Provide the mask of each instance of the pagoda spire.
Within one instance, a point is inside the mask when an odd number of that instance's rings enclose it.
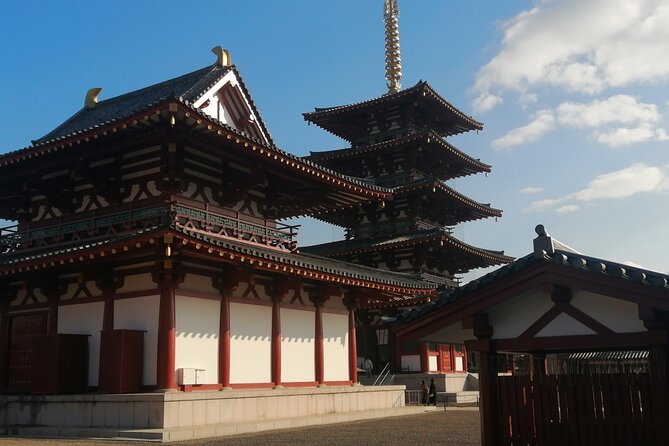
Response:
[[[402,77],[402,72],[400,52],[399,29],[398,21],[399,11],[397,0],[385,0],[384,16],[385,26],[385,60],[386,78],[388,89],[388,94],[400,92],[401,87],[400,81]]]

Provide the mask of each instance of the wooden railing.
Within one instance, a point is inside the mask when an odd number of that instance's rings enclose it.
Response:
[[[296,251],[296,242],[297,226],[282,225],[270,220],[261,219],[223,208],[212,209],[209,205],[196,206],[186,203],[174,202],[154,206],[129,210],[65,222],[58,220],[51,225],[19,231],[17,224],[0,229],[0,255],[56,247],[77,241],[84,243],[107,239],[143,229],[173,224],[186,230],[207,234],[213,237],[235,239],[284,251]]]

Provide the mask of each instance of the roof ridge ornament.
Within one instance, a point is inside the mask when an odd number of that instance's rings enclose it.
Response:
[[[398,18],[399,10],[397,0],[385,0],[384,16],[385,26],[385,68],[386,72],[385,76],[388,89],[388,94],[396,93],[401,90],[402,69],[401,64]]]
[[[230,52],[226,49],[224,49],[220,46],[216,46],[210,50],[217,56],[217,60],[215,65],[222,67],[226,67],[231,65],[231,57]]]
[[[97,105],[98,101],[99,93],[101,92],[102,88],[98,87],[95,87],[88,90],[85,96],[84,107],[87,108],[93,108]]]

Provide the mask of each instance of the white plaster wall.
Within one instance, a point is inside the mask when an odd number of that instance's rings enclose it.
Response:
[[[460,321],[444,327],[420,339],[420,341],[427,342],[442,343],[449,344],[453,343],[462,344],[467,340],[476,339],[473,333],[473,329],[463,329]]]
[[[183,368],[196,368],[205,370],[205,384],[214,384],[218,382],[218,358],[220,301],[180,296],[176,296],[175,302],[176,318],[176,330],[175,363],[176,369]]]
[[[348,364],[348,315],[344,315],[324,313],[323,318],[324,352],[324,377],[325,381],[345,381],[349,380]]]
[[[520,295],[492,308],[487,312],[490,324],[493,328],[493,339],[503,339],[516,338],[526,330],[533,323],[554,305],[549,295],[536,290],[536,291]]]
[[[630,302],[609,297],[581,290],[575,290],[573,293],[571,303],[574,307],[582,311],[617,333],[642,332],[647,331],[642,322],[639,318],[637,305]]]
[[[420,355],[402,355],[401,360],[401,365],[402,369],[414,372],[421,370],[420,359]]]
[[[439,357],[430,355],[429,357],[428,355],[428,370],[431,371],[438,371],[438,358]]]
[[[102,325],[104,310],[104,302],[95,302],[75,305],[68,305],[60,306],[58,310],[58,333],[65,334],[82,334],[89,335],[88,340],[88,386],[97,386],[98,382],[100,351],[100,333],[102,329]]]
[[[144,336],[144,350],[143,373],[142,385],[153,385],[157,384],[157,345],[158,323],[160,295],[123,299],[115,301],[114,310],[114,329],[122,329],[141,330],[145,331]]]
[[[192,274],[187,274],[183,283],[179,285],[179,289],[197,291],[201,292],[210,293],[217,295],[218,291],[213,287],[211,278],[210,277]]]
[[[230,303],[231,334],[230,357],[230,383],[271,383],[271,315],[272,309],[268,306]]]
[[[137,275],[132,275],[125,277],[123,287],[116,292],[121,293],[136,291],[153,290],[157,290],[157,286],[153,281],[150,274],[141,274]]]
[[[282,308],[281,313],[281,374],[283,382],[313,382],[315,378],[315,313],[311,311],[305,311]]]
[[[537,333],[536,337],[564,336],[581,335],[588,335],[597,334],[594,331],[575,319],[565,313],[561,313],[541,330]]]

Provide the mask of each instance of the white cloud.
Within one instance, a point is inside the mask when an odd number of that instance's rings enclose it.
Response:
[[[556,212],[562,214],[573,213],[579,210],[579,206],[575,205],[565,205],[556,209]]]
[[[477,74],[473,90],[477,97],[484,98],[492,94],[498,98],[509,91],[524,95],[529,91],[544,86],[552,86],[566,91],[595,94],[612,87],[622,87],[637,83],[656,83],[669,79],[669,25],[669,6],[665,0],[542,0],[533,9],[522,12],[512,19],[502,24],[503,37],[499,51]]]
[[[521,193],[526,194],[533,194],[542,192],[544,189],[541,187],[532,186],[528,186],[520,190]]]
[[[548,132],[555,128],[555,118],[550,110],[541,110],[535,114],[534,118],[531,122],[524,126],[513,129],[503,136],[492,141],[492,147],[497,150],[507,149],[515,146],[535,141]]]
[[[639,102],[636,98],[628,95],[616,95],[603,99],[597,99],[587,103],[563,102],[552,111],[548,109],[544,109],[536,113],[532,121],[525,126],[514,129],[491,143],[495,149],[505,149],[518,145],[537,140],[546,133],[558,126],[595,129],[591,135],[596,141],[614,148],[631,144],[649,141],[663,141],[669,139],[669,134],[663,129],[656,126],[662,117],[656,104]],[[620,124],[632,127],[621,127]]]
[[[644,123],[634,128],[619,128],[606,132],[595,132],[594,136],[598,142],[608,145],[615,148],[620,146],[649,141],[664,141],[669,140],[669,136],[665,130],[661,128],[653,128],[652,124]]]
[[[541,211],[553,208],[560,213],[569,213],[577,211],[580,207],[576,203],[596,202],[601,200],[626,198],[641,193],[657,193],[669,190],[669,184],[667,172],[661,168],[639,163],[635,163],[626,168],[597,176],[584,188],[578,191],[559,198],[538,200],[531,203],[525,211]]]
[[[483,113],[494,108],[499,105],[503,102],[502,97],[490,94],[483,94],[478,97],[474,100],[473,107],[476,113]]]
[[[586,127],[595,128],[609,124],[654,123],[659,121],[661,117],[656,104],[639,103],[634,97],[627,95],[615,95],[603,100],[595,100],[589,103],[564,102],[557,107],[556,111],[558,123],[574,127]]]

